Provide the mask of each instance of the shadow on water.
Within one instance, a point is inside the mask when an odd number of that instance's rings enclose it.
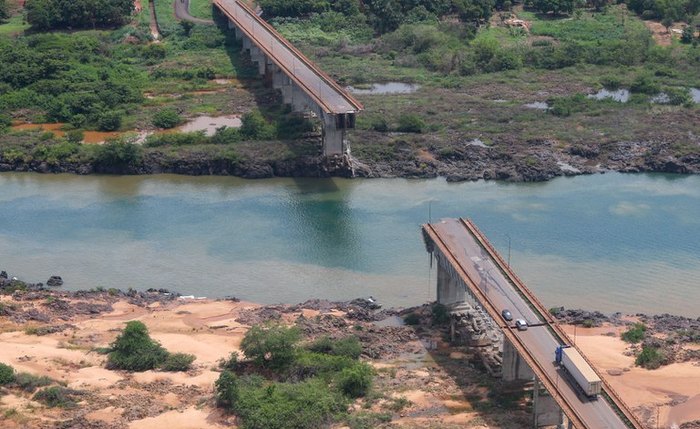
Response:
[[[358,269],[362,264],[361,257],[361,240],[356,225],[357,221],[349,204],[350,188],[340,188],[334,179],[313,179],[295,178],[293,182],[297,190],[290,198],[290,218],[286,221],[295,223],[293,228],[299,232],[299,239],[305,241],[307,250],[306,255],[299,255],[305,260],[314,263],[321,260],[325,266]]]

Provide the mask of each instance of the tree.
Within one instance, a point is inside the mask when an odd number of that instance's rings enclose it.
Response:
[[[152,121],[153,125],[160,128],[168,129],[173,128],[178,125],[181,121],[181,117],[174,109],[170,108],[166,108],[160,110],[154,114]]]
[[[0,0],[0,21],[4,20],[10,17],[9,10],[9,5],[7,4],[7,0]]]
[[[256,325],[247,332],[241,344],[241,348],[247,357],[253,360],[257,365],[266,367],[277,368],[285,367],[293,361],[296,344],[300,338],[300,333],[298,329],[294,327],[287,327],[280,325],[272,325],[261,327]]]
[[[582,0],[534,0],[533,7],[538,11],[542,13],[547,13],[551,12],[555,15],[566,14],[570,14],[577,8],[582,6]]]
[[[681,36],[680,41],[685,44],[689,44],[693,42],[693,30],[692,25],[688,25],[683,28],[683,30]]]
[[[664,27],[665,28],[667,33],[670,33],[670,29],[673,24],[673,19],[669,17],[666,17],[662,19],[661,23]]]
[[[109,355],[107,365],[108,369],[122,369],[132,371],[144,371],[156,368],[162,364],[168,358],[168,352],[157,342],[151,339],[148,333],[147,327],[141,321],[129,321],[122,332],[115,340],[111,346],[112,351]]]

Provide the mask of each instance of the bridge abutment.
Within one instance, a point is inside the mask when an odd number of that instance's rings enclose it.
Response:
[[[502,366],[503,379],[506,381],[527,380],[532,380],[534,376],[534,373],[527,363],[521,357],[509,340],[504,337],[503,343]]]

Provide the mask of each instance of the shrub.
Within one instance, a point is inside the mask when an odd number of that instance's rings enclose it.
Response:
[[[141,148],[138,146],[129,142],[120,140],[113,140],[99,146],[96,150],[96,162],[101,165],[106,166],[119,166],[135,164],[141,159],[142,153]]]
[[[34,392],[37,388],[49,385],[55,382],[50,378],[46,376],[37,376],[24,372],[16,374],[14,382],[19,388],[27,392]]]
[[[223,369],[231,371],[233,371],[237,369],[239,365],[239,357],[238,353],[234,351],[230,354],[229,359],[221,359],[219,362],[219,366]]]
[[[290,365],[286,374],[288,380],[304,380],[313,377],[318,376],[329,379],[336,373],[353,365],[356,362],[346,356],[336,356],[328,354],[303,351],[299,351],[294,360]]]
[[[71,396],[77,392],[60,386],[52,386],[39,391],[34,395],[33,399],[43,403],[49,407],[56,407],[67,408],[75,406],[75,401]]]
[[[141,321],[129,321],[122,332],[111,345],[112,351],[109,355],[107,363],[107,369],[122,369],[130,371],[144,371],[156,368],[164,363],[168,356],[168,352],[158,343],[150,338],[146,327]]]
[[[263,116],[259,111],[254,111],[244,114],[241,120],[242,124],[239,131],[243,138],[254,140],[267,140],[274,137],[274,128],[269,124],[267,122]]]
[[[171,146],[185,146],[202,144],[206,144],[208,140],[203,131],[196,131],[198,132],[178,133],[157,133],[149,135],[144,142],[144,146],[148,147]]]
[[[166,371],[175,372],[182,371],[186,371],[190,369],[192,363],[196,358],[194,355],[182,353],[170,353],[160,367],[161,370]]]
[[[11,383],[15,380],[15,375],[13,367],[0,362],[0,385],[5,385]]]
[[[450,322],[450,315],[448,310],[446,306],[442,304],[436,303],[431,307],[432,315],[432,320],[434,324],[439,325],[444,325]]]
[[[287,327],[280,325],[269,325],[264,327],[258,326],[252,327],[245,335],[241,344],[241,348],[246,356],[254,361],[256,365],[273,368],[281,368],[291,364],[294,358],[295,347],[300,338],[300,333],[298,329],[294,327]]]
[[[666,357],[662,350],[656,347],[647,346],[643,346],[641,353],[636,357],[635,362],[636,365],[643,367],[647,369],[654,369],[658,368],[665,363]]]
[[[121,113],[116,111],[107,111],[99,115],[98,120],[98,128],[103,131],[114,131],[118,130],[121,126]]]
[[[342,392],[353,398],[361,397],[366,395],[370,388],[372,383],[373,371],[371,367],[364,363],[357,363],[351,367],[343,369],[338,376],[337,383]]]
[[[70,143],[72,143],[76,144],[82,142],[84,138],[84,133],[82,130],[78,129],[76,130],[72,130],[67,132],[65,136],[66,140]]]
[[[241,429],[314,429],[322,427],[327,427],[338,413],[345,411],[348,401],[340,394],[330,389],[326,383],[316,380],[310,380],[300,383],[278,383],[271,385],[264,385],[254,378],[249,383],[242,379],[233,409],[242,420]]]
[[[420,323],[420,317],[415,313],[414,312],[407,314],[403,319],[405,324],[408,325],[419,325]]]
[[[181,123],[182,119],[178,113],[174,109],[170,108],[162,109],[155,113],[152,119],[152,124],[157,127],[167,129],[173,128]]]
[[[688,90],[683,88],[665,88],[664,91],[668,96],[669,104],[674,105],[686,105],[688,106],[692,104],[692,99],[690,94]]]
[[[420,116],[413,114],[404,114],[399,117],[398,124],[396,130],[400,132],[418,133],[422,133],[426,126],[425,122]]]
[[[352,359],[358,359],[362,352],[362,345],[356,337],[350,336],[335,340],[327,336],[324,336],[319,338],[308,346],[306,347],[311,351],[317,353],[321,353],[348,357]]]
[[[641,93],[650,95],[657,94],[660,90],[660,86],[654,81],[652,76],[648,74],[644,73],[637,76],[632,84],[630,88],[631,92]]]
[[[221,374],[215,383],[215,387],[217,403],[218,405],[230,408],[234,408],[240,394],[240,388],[237,375],[230,371],[226,370],[221,373]]]
[[[628,328],[628,330],[621,334],[621,339],[626,342],[631,343],[637,343],[643,340],[646,332],[647,328],[644,324],[640,323],[635,323],[632,327]]]

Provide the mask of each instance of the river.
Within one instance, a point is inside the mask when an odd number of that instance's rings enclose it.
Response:
[[[547,183],[519,184],[488,182],[448,183],[443,180],[374,179],[370,180],[320,179],[277,179],[250,181],[231,177],[42,175],[30,173],[1,173],[0,182],[0,267],[31,282],[45,281],[52,274],[62,275],[68,289],[110,288],[167,288],[186,294],[213,297],[233,296],[262,303],[299,302],[313,297],[343,299],[372,295],[386,305],[410,306],[434,299],[435,268],[431,269],[419,229],[420,223],[445,217],[471,217],[507,259],[509,250],[512,267],[546,305],[628,312],[669,313],[698,317],[700,301],[700,176],[609,174],[560,178]]]

